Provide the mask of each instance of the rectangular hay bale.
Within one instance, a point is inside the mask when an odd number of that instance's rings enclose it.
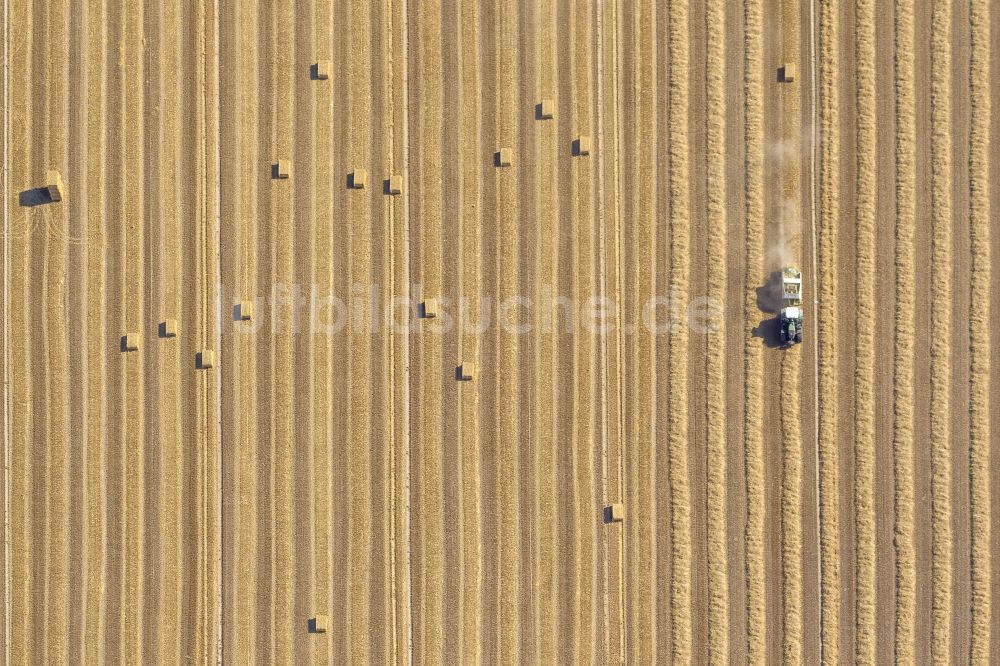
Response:
[[[161,325],[161,333],[162,337],[176,337],[178,332],[178,327],[177,320],[173,319],[166,319]]]
[[[327,80],[330,75],[332,66],[330,60],[320,60],[315,64],[316,80]]]
[[[393,195],[398,195],[402,193],[403,183],[402,175],[394,174],[388,180],[388,194]]]
[[[122,346],[125,352],[137,351],[139,349],[141,342],[141,334],[134,332],[127,332],[122,339]]]
[[[539,105],[539,114],[541,119],[551,119],[554,117],[555,107],[552,99],[542,99]]]
[[[459,367],[459,378],[463,381],[470,381],[474,379],[476,368],[475,362],[463,362]]]
[[[366,187],[368,174],[366,170],[362,168],[358,168],[351,172],[349,177],[350,183],[350,187],[354,189],[362,189]]]
[[[310,633],[326,633],[329,629],[329,616],[321,614],[318,614],[309,620],[309,629]]]
[[[60,173],[56,170],[47,170],[45,179],[46,185],[46,189],[52,202],[57,202],[62,200],[63,192],[64,188],[62,179]]]
[[[591,139],[589,135],[581,135],[576,139],[575,152],[577,156],[586,156],[590,154],[591,148]]]
[[[438,313],[438,302],[436,298],[428,298],[423,301],[422,308],[422,318],[436,318]]]
[[[494,155],[495,166],[500,167],[509,167],[512,163],[512,152],[510,148],[500,148]]]
[[[782,82],[789,83],[794,82],[797,75],[797,67],[795,63],[789,62],[783,64],[781,70],[782,78]]]
[[[248,301],[241,301],[237,304],[238,316],[239,320],[246,321],[251,320],[254,314],[254,305],[253,301]]]
[[[215,356],[213,350],[203,350],[196,355],[196,367],[199,369],[209,369],[214,366]]]
[[[606,509],[606,518],[607,522],[621,522],[625,516],[625,511],[623,503],[611,503]]]
[[[286,179],[290,177],[290,171],[291,167],[290,160],[286,159],[279,159],[276,164],[276,178],[281,179]]]

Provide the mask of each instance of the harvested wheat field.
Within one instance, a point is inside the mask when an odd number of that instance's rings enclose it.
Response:
[[[7,0],[3,5],[2,485],[4,502],[2,663],[134,663],[1000,663],[1000,579],[990,565],[1000,546],[1000,349],[1000,129],[1000,12],[998,0],[666,0],[294,0],[138,0]],[[783,269],[801,269],[802,343],[782,343]]]

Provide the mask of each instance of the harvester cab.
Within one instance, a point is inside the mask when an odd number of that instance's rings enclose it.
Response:
[[[780,313],[780,320],[781,342],[786,345],[801,343],[802,337],[803,314],[801,305],[802,301],[802,272],[793,266],[787,266],[781,272],[782,278],[783,306]]]

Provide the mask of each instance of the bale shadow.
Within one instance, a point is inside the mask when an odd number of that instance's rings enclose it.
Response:
[[[20,205],[26,207],[33,207],[54,202],[49,193],[48,188],[42,187],[24,190],[20,192],[19,199]]]

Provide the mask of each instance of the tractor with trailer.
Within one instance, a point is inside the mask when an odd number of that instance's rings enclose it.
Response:
[[[782,307],[780,311],[780,331],[781,341],[785,346],[801,343],[802,339],[803,314],[802,309],[802,275],[800,270],[793,266],[785,266],[781,272],[782,300]]]

